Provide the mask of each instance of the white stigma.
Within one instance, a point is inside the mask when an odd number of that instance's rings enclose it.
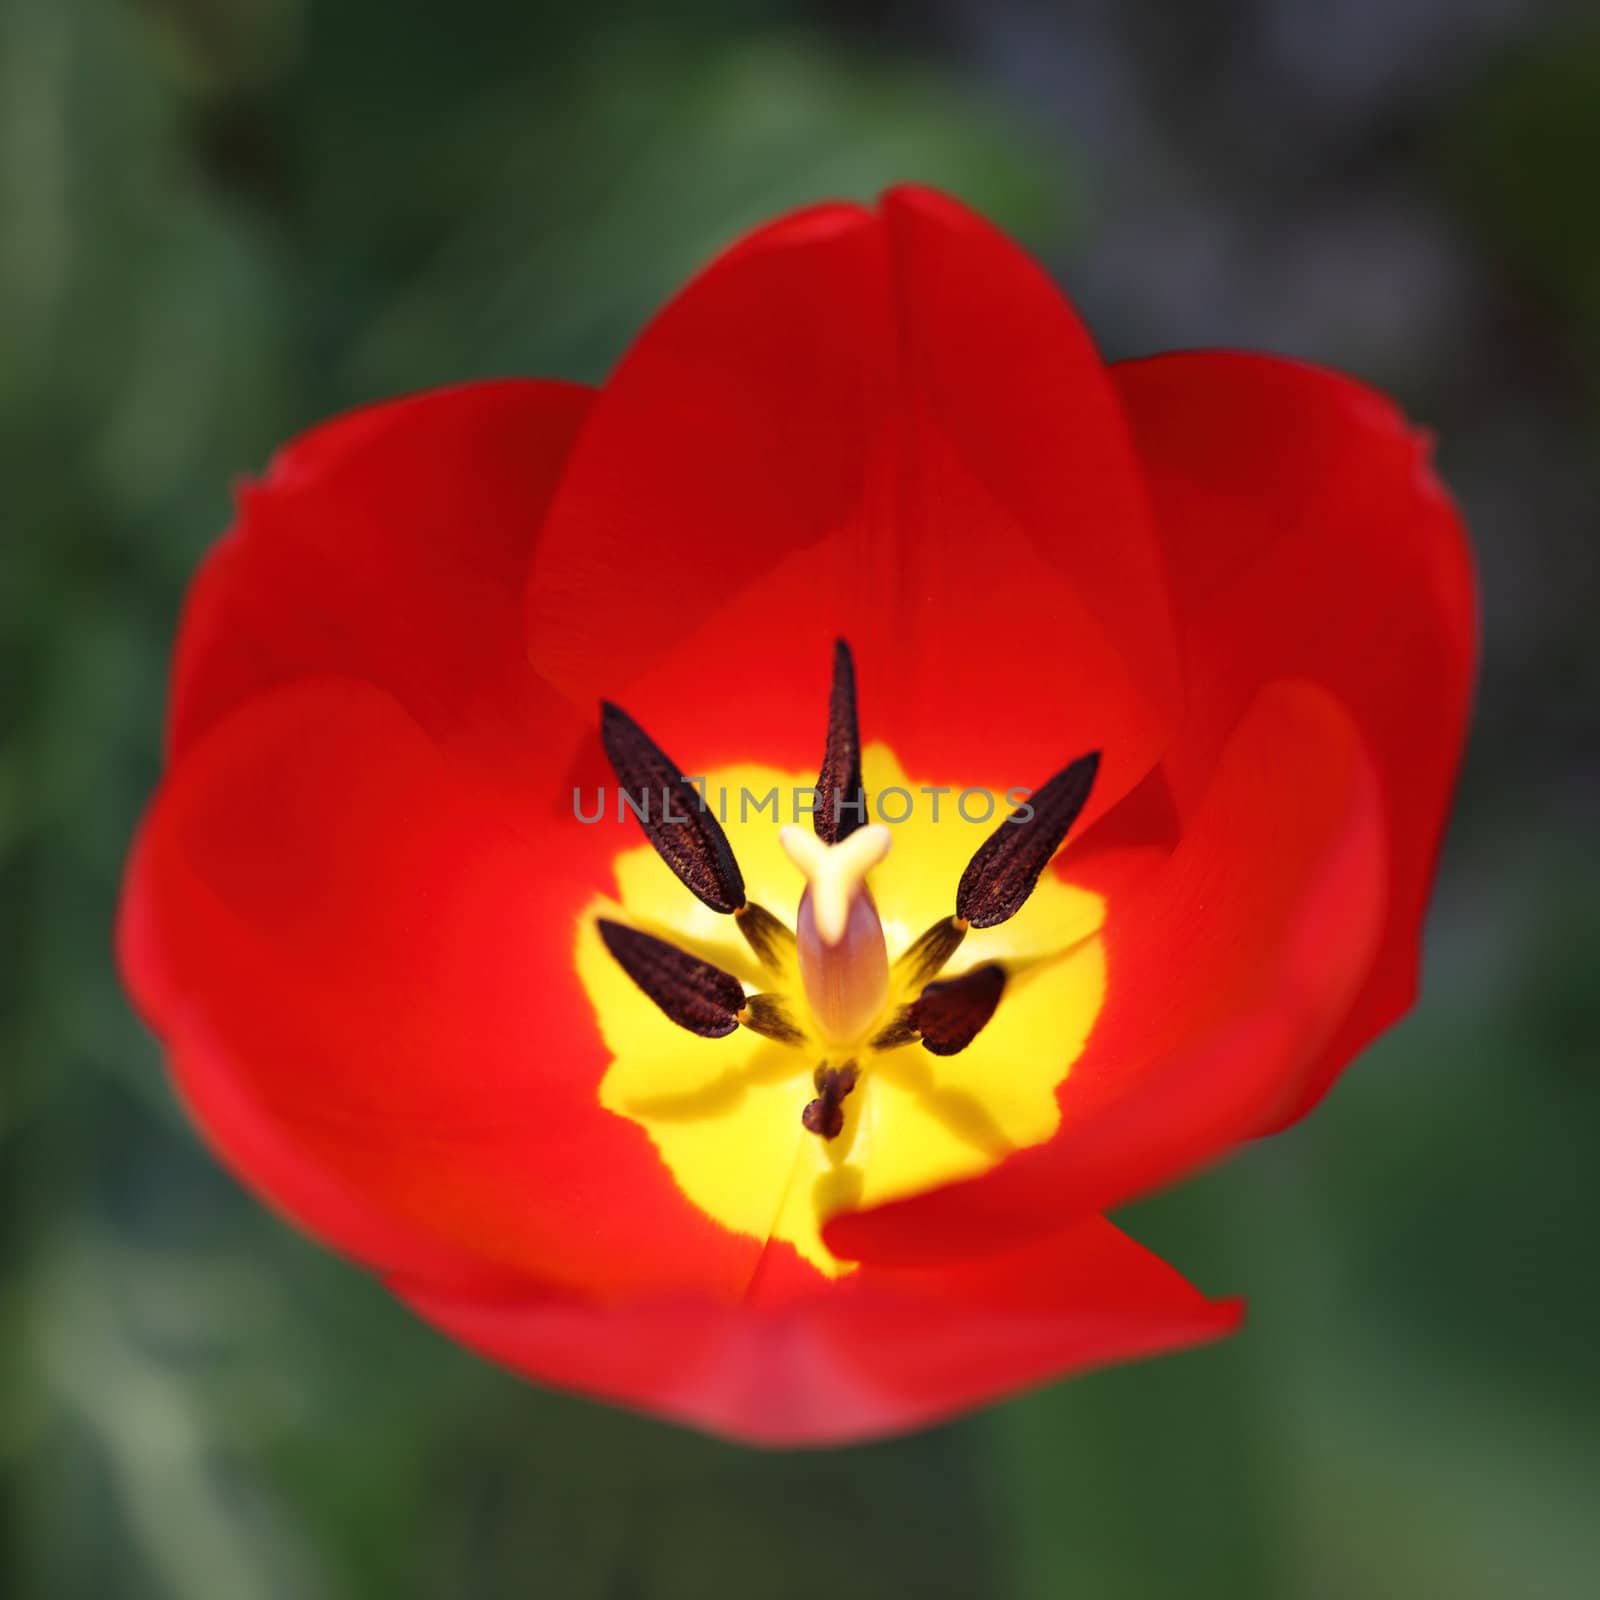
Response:
[[[826,945],[835,946],[844,938],[853,902],[865,889],[865,874],[885,858],[893,841],[889,828],[880,822],[863,827],[835,845],[828,844],[797,826],[784,826],[779,833],[780,843],[791,861],[808,880],[817,930]]]
[[[817,1027],[829,1044],[854,1043],[880,1012],[889,993],[889,969],[882,926],[865,880],[867,873],[885,857],[893,839],[887,826],[872,823],[832,846],[799,827],[785,826],[778,835],[784,851],[808,881],[797,916],[797,949],[802,981]]]

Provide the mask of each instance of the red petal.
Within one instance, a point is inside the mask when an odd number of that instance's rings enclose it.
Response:
[[[1113,368],[1155,504],[1187,664],[1189,715],[1162,768],[1182,810],[1195,804],[1230,729],[1264,681],[1293,674],[1323,683],[1348,707],[1377,763],[1390,855],[1389,907],[1380,953],[1362,993],[1284,1119],[1308,1110],[1355,1051],[1408,1008],[1416,989],[1421,927],[1466,725],[1478,644],[1471,559],[1457,512],[1429,468],[1427,444],[1388,401],[1344,377],[1290,362],[1237,354],[1206,353],[1163,357]]]
[[[1117,399],[1081,325],[1038,267],[994,230],[949,200],[909,189],[889,195],[881,215],[848,206],[823,207],[764,229],[717,261],[652,322],[597,401],[556,499],[531,571],[530,644],[538,670],[582,703],[603,692],[619,697],[667,748],[698,769],[740,756],[805,767],[819,756],[833,637],[846,635],[857,653],[864,738],[885,738],[932,779],[1035,785],[1069,758],[1098,747],[1107,755],[1090,809],[1103,809],[1147,771],[1169,733],[1179,701],[1170,620],[1140,483]]]
[[[466,756],[478,752],[514,770],[537,744],[537,690],[522,652],[521,586],[534,537],[591,395],[576,385],[498,381],[442,390],[357,411],[317,428],[282,451],[261,481],[242,488],[235,527],[210,553],[186,607],[174,674],[170,743],[175,756],[238,703],[271,687],[306,675],[347,674],[386,687],[428,731]]]
[[[1129,903],[1112,903],[1105,930],[1108,971],[1106,999],[1087,1046],[1059,1092],[1063,1123],[1052,1141],[1014,1156],[983,1178],[832,1221],[824,1238],[841,1255],[888,1261],[917,1261],[1000,1248],[1085,1212],[1102,1210],[1182,1174],[1221,1153],[1297,1094],[1370,969],[1382,923],[1386,870],[1377,786],[1352,721],[1325,690],[1287,681],[1264,691],[1229,744],[1181,844],[1163,867],[1145,879]]]
[[[708,1293],[741,1291],[755,1264],[759,1243],[729,1234],[684,1202],[641,1128],[599,1107],[596,1087],[609,1061],[573,967],[574,917],[608,878],[610,839],[569,819],[556,851],[511,795],[482,782],[424,735],[389,695],[351,679],[318,679],[259,694],[187,750],[148,818],[131,865],[119,936],[124,974],[143,1011],[171,1048],[181,1085],[196,1115],[244,1178],[319,1235],[377,1265],[423,1273],[530,1274],[600,1294],[695,1285]]]
[[[729,1307],[687,1300],[634,1302],[612,1307],[536,1293],[499,1297],[454,1295],[406,1282],[390,1283],[421,1315],[461,1342],[538,1380],[643,1409],[728,1437],[771,1446],[844,1444],[916,1428],[1072,1371],[1193,1345],[1229,1333],[1240,1318],[1237,1302],[1209,1302],[1164,1263],[1098,1217],[1012,1254],[935,1271],[866,1268],[823,1293]]]

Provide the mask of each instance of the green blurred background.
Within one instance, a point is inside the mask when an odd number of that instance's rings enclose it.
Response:
[[[1600,598],[1600,32],[1558,9],[1498,0],[1037,5],[1011,0],[891,4],[455,5],[436,0],[0,0],[0,1514],[0,1594],[39,1597],[836,1596],[1580,1597],[1600,1593],[1595,1156],[1600,1152],[1600,663],[1594,614]],[[871,193],[899,176],[951,187],[1043,252],[1114,355],[1216,342],[1274,348],[1342,365],[1391,390],[1441,434],[1441,467],[1466,504],[1482,566],[1487,637],[1480,715],[1431,929],[1425,1001],[1302,1127],[1127,1217],[1209,1291],[1250,1296],[1252,1323],[1228,1345],[1081,1379],[913,1439],[842,1453],[759,1456],[521,1384],[443,1343],[366,1280],[271,1220],[201,1152],[113,978],[107,939],[123,849],[156,773],[165,663],[184,582],[229,515],[229,485],[294,431],[350,403],[464,377],[521,372],[599,379],[652,306],[731,233],[795,201]]]

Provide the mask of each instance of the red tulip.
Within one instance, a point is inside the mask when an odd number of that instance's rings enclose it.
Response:
[[[530,1376],[751,1441],[826,1443],[906,1430],[1068,1371],[1214,1339],[1239,1321],[1106,1220],[1103,1213],[1301,1115],[1415,993],[1420,926],[1465,723],[1476,639],[1471,572],[1459,522],[1418,437],[1386,400],[1331,372],[1259,356],[1197,352],[1107,367],[1045,274],[989,226],[941,195],[902,188],[875,210],[827,204],[781,220],[733,246],[655,318],[602,390],[549,382],[486,382],[381,405],[329,423],[289,446],[241,496],[236,522],[194,583],[175,656],[168,771],[136,844],[121,909],[121,966],[200,1128],[242,1180],[456,1339]]]

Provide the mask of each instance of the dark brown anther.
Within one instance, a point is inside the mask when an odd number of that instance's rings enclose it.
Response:
[[[960,879],[956,904],[957,915],[977,928],[1001,925],[1017,913],[1029,898],[1040,876],[1082,810],[1092,790],[1100,759],[1098,751],[1080,758],[1054,775],[1043,787],[1033,793],[1027,807],[1020,808],[998,826],[975,854]],[[1030,807],[1032,815],[1019,820]]]
[[[739,1014],[747,1002],[738,979],[658,938],[607,919],[598,919],[598,929],[608,951],[633,981],[671,1020],[693,1033],[710,1038],[728,1035],[739,1027]]]
[[[742,1025],[767,1038],[786,1044],[798,1044],[804,1042],[805,1034],[796,1024],[786,1004],[779,996],[768,994],[755,994],[745,998],[737,1019]]]
[[[627,800],[639,816],[645,834],[662,859],[703,903],[722,914],[737,912],[746,902],[743,877],[721,826],[695,786],[685,780],[680,769],[621,707],[602,701],[601,741]]]
[[[847,643],[839,639],[835,644],[834,663],[825,754],[817,782],[813,823],[815,834],[829,845],[839,843],[867,822],[865,791],[863,787],[853,659]]]
[[[816,1098],[806,1104],[801,1115],[802,1126],[808,1131],[830,1141],[838,1137],[843,1130],[844,1116],[842,1103],[855,1087],[858,1077],[855,1065],[852,1061],[837,1069],[825,1065],[818,1068],[814,1076],[814,1086],[818,1092]]]
[[[967,1047],[992,1017],[1000,1001],[1006,982],[1005,970],[997,964],[988,964],[953,979],[930,983],[907,1013],[907,1022],[929,1052],[943,1056],[956,1054]]]
[[[906,988],[918,988],[937,976],[964,940],[969,925],[960,917],[948,917],[929,927],[896,961],[894,973],[896,983]]]
[[[780,970],[796,958],[796,935],[777,917],[755,902],[748,901],[735,913],[737,925],[757,958],[769,969]]]

